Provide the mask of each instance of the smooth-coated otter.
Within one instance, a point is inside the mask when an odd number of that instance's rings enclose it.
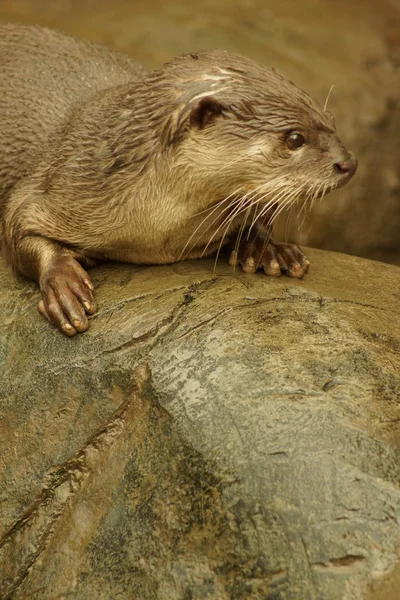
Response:
[[[347,183],[354,173],[358,163],[338,138],[332,116],[295,85],[275,72],[239,55],[220,51],[203,51],[176,57],[160,70],[149,73],[129,58],[93,44],[45,28],[10,25],[0,26],[0,198],[2,206],[2,244],[7,258],[15,270],[39,282],[42,294],[38,310],[68,336],[88,329],[87,315],[95,311],[93,287],[85,268],[105,259],[144,264],[170,263],[213,253],[237,231],[237,240],[230,259],[252,273],[261,266],[268,275],[279,275],[282,270],[292,277],[302,277],[310,264],[297,246],[276,242],[271,236],[272,222],[277,213],[300,197],[311,200]]]

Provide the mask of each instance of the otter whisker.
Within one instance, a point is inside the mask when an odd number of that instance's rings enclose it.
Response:
[[[231,221],[233,216],[234,219],[242,210],[247,208],[253,202],[254,192],[252,191],[246,194],[240,198],[240,201],[234,211],[226,216],[224,220],[220,223],[219,228],[223,227],[226,223]]]
[[[311,206],[312,204],[321,192],[322,190],[322,185],[320,182],[316,187],[311,199]]]
[[[310,211],[311,211],[315,202],[319,195],[321,195],[322,198],[325,195],[327,187],[326,184],[320,184],[311,201],[310,207]]]
[[[246,211],[248,211],[260,201],[257,195],[258,190],[253,190],[242,197],[240,202],[236,209],[223,220],[218,227],[205,247],[203,251],[202,257],[207,250],[210,244],[217,235],[226,224],[225,230],[222,236],[222,240],[224,240],[226,235],[234,220],[239,217],[240,214]]]
[[[262,247],[257,265],[257,270],[260,265],[260,261],[266,248],[270,241],[272,237],[272,225],[275,220],[282,211],[286,208],[291,206],[292,202],[296,201],[297,195],[296,197],[297,190],[289,190],[288,195],[281,200],[279,206],[277,210],[274,214],[269,222],[270,230],[268,234],[265,238]]]
[[[278,205],[281,200],[282,196],[287,192],[284,188],[278,195],[275,195],[267,201],[267,203],[262,205],[259,212],[255,211],[253,219],[249,227],[248,234],[247,238],[249,239],[252,230],[254,226],[257,221],[261,221],[262,217],[267,214],[275,205]],[[254,203],[258,205],[265,201],[265,199],[273,192],[269,191],[261,197]],[[270,221],[265,225],[264,226],[268,227],[270,222]]]
[[[237,254],[238,253],[240,245],[240,244],[247,221],[249,217],[249,215],[252,209],[253,208],[249,207],[245,214],[239,229],[237,237],[235,243],[234,250]],[[254,210],[256,211],[256,206]],[[246,238],[249,239],[249,237]]]
[[[226,197],[212,204],[208,207],[198,212],[191,215],[191,218],[194,218],[198,216],[207,212],[211,212],[212,213],[216,210],[223,204],[233,197],[234,196],[239,193],[241,188],[238,188],[233,192]]]
[[[300,214],[303,213],[303,216],[301,222],[297,221],[299,230],[300,232],[303,228],[307,216],[308,199],[307,195],[304,199],[301,210]]]
[[[244,204],[246,206],[246,198],[247,194],[243,197],[240,197],[236,199],[228,206],[223,209],[222,213],[226,212],[229,209],[236,206],[235,210],[231,213],[228,214],[218,226],[215,232],[211,236],[207,244],[203,250],[202,255],[203,256],[207,250],[210,244],[224,225],[224,224],[228,222],[228,228],[233,219],[242,209]],[[205,231],[206,233],[210,228],[222,215],[218,214],[217,216],[207,228]],[[191,249],[196,245],[194,244],[188,253],[190,253]],[[193,237],[193,233],[191,237]]]
[[[263,244],[259,258],[259,260],[256,266],[258,270],[260,263],[260,261],[267,245],[270,242],[272,234],[272,224],[276,217],[285,209],[287,205],[290,205],[293,194],[298,190],[287,190],[288,195],[280,200],[280,204],[277,210],[274,214],[270,220],[268,224],[271,229],[268,234],[265,238]],[[264,211],[261,211],[259,219],[261,216]]]
[[[241,199],[240,205],[236,208],[234,212],[229,214],[220,224],[206,245],[202,253],[202,257],[206,251],[211,243],[224,226],[226,225],[226,228],[223,234],[222,239],[224,239],[228,230],[231,226],[233,221],[240,215],[240,213],[248,209],[249,207],[248,205],[251,201],[251,197],[249,200],[245,199]]]
[[[259,200],[258,189],[248,192],[244,197],[243,195],[242,200],[245,205],[242,209],[250,208],[258,204]],[[237,210],[231,215],[228,215],[224,221],[220,224],[221,228],[229,219],[230,222],[232,216],[235,218],[241,211],[242,207],[240,205]]]
[[[290,192],[286,197],[282,199],[278,208],[272,217],[269,224],[271,227],[278,217],[283,211],[284,210],[289,207],[297,200],[299,193],[297,189],[295,189]]]
[[[274,198],[269,200],[266,204],[262,206],[259,212],[255,214],[254,218],[249,227],[248,234],[248,239],[254,226],[257,222],[257,221],[261,221],[261,220],[264,216],[268,214],[268,213],[274,205],[278,205],[278,203],[280,199],[280,196],[278,199],[274,197]],[[268,227],[271,221],[267,221],[269,222],[264,226]],[[264,197],[262,200],[266,199]]]
[[[306,194],[303,201],[302,206],[297,217],[297,222],[299,230],[302,230],[303,227],[308,214],[310,211],[310,197],[313,192],[313,188],[316,187],[314,183]],[[300,218],[302,214],[302,218],[300,222],[300,219]]]
[[[214,271],[215,271],[220,252],[223,245],[224,241],[228,228],[226,228],[220,242],[216,255],[214,263]],[[240,232],[239,234],[241,239],[246,220],[251,209],[250,207],[246,210],[245,214],[244,219],[240,228]],[[240,239],[239,242],[234,244],[236,252],[238,248],[240,243]]]
[[[257,218],[259,220],[266,214],[267,214],[273,204],[277,204],[277,208],[271,217],[268,223],[268,226],[271,226],[276,217],[282,210],[282,205],[284,205],[288,194],[292,195],[296,190],[291,191],[287,189],[283,189],[280,194],[274,197],[272,201],[268,202],[262,209]],[[255,221],[254,220],[250,227],[254,226]]]
[[[237,190],[213,207],[213,209],[200,223],[191,235],[185,245],[179,257],[181,260],[183,255],[190,242],[199,230],[212,215],[220,208],[222,204],[231,199],[234,195],[241,190]],[[234,201],[230,204],[221,210],[222,214],[232,206],[241,201],[240,197]],[[218,219],[222,215],[218,214],[216,218],[211,222],[205,230],[204,233],[206,233],[209,229]],[[183,258],[184,259],[192,250],[196,244],[194,244]]]
[[[312,219],[309,227],[305,235],[307,239],[309,235],[312,228],[314,224],[315,214]]]
[[[249,228],[249,233],[250,233],[256,221],[260,220],[263,215],[268,213],[268,212],[273,205],[280,203],[281,199],[285,194],[288,188],[284,187],[278,194],[274,193],[274,197],[269,200],[266,205],[263,206],[259,214],[256,215],[251,224]],[[276,192],[276,186],[274,185],[272,191]],[[264,199],[269,194],[265,194],[262,199]]]
[[[219,253],[225,239],[227,233],[231,227],[232,224],[235,219],[240,213],[248,209],[245,204],[244,208],[238,209],[233,215],[229,215],[226,226],[222,234],[220,242],[217,253],[217,259],[219,254]],[[222,229],[223,225],[221,224],[211,238],[203,250],[202,255],[206,252],[211,242],[217,235]]]
[[[333,83],[329,90],[324,106],[323,111],[326,112],[328,102],[332,91],[334,87],[334,85]]]
[[[288,212],[285,224],[284,238],[286,243],[288,242],[289,237],[290,233],[290,229],[292,216],[292,211],[288,211]]]
[[[319,196],[321,189],[321,184],[317,184],[319,185],[315,185],[311,186],[310,191],[309,197],[311,197],[311,201],[308,205],[308,211],[310,215],[312,211],[312,206],[315,201]],[[307,231],[305,235],[307,239],[309,235],[314,223],[315,215],[314,215],[311,221]],[[301,225],[301,227],[303,227],[305,218],[303,221]],[[323,195],[319,197],[322,199]],[[313,192],[314,188],[316,188],[315,191],[314,190]]]
[[[253,227],[259,222],[262,222],[263,229],[270,229],[272,219],[272,215],[268,221],[269,222],[265,222],[265,215],[269,213],[270,208],[276,204],[275,198],[266,204],[255,216],[248,230],[247,239],[248,241],[250,238]]]

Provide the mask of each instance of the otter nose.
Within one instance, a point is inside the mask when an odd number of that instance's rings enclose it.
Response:
[[[339,174],[347,175],[351,178],[357,170],[358,162],[354,156],[354,155],[347,157],[345,161],[335,163],[335,167]]]

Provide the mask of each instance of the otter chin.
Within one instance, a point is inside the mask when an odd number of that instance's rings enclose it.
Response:
[[[310,202],[347,183],[356,172],[357,162],[338,137],[332,115],[280,74],[240,55],[221,51],[200,51],[175,58],[159,70],[148,72],[129,57],[49,29],[14,25],[0,26],[1,98],[2,118],[0,124],[0,190],[2,245],[7,260],[16,271],[39,282],[42,298],[38,306],[39,312],[69,337],[88,329],[88,316],[95,311],[94,288],[86,269],[105,259],[141,264],[164,264],[211,254],[230,244],[230,263],[250,273],[262,268],[267,275],[303,278],[310,264],[299,247],[278,242],[273,235],[273,222],[279,213],[297,201]]]

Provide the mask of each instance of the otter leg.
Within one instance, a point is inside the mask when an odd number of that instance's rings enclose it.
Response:
[[[95,313],[96,307],[93,295],[94,287],[89,276],[79,262],[84,262],[88,266],[92,266],[96,263],[91,259],[40,236],[27,236],[19,241],[14,254],[14,267],[23,274],[39,282],[42,298],[38,305],[38,312],[55,325],[67,336],[74,336],[76,333],[86,331],[89,325],[87,315]]]
[[[93,295],[94,286],[88,274],[73,256],[64,254],[54,257],[48,266],[41,275],[39,283],[43,299],[38,303],[38,312],[46,318],[68,336],[72,336],[79,332],[85,332],[89,326],[87,315],[95,313],[96,307]]]
[[[229,263],[234,266],[240,264],[244,272],[250,273],[254,273],[259,269],[263,269],[266,274],[272,276],[280,276],[282,272],[290,277],[301,278],[307,273],[310,263],[305,255],[299,247],[293,244],[277,242],[274,238],[257,236],[255,239],[242,241],[238,248],[233,249],[230,256]]]

